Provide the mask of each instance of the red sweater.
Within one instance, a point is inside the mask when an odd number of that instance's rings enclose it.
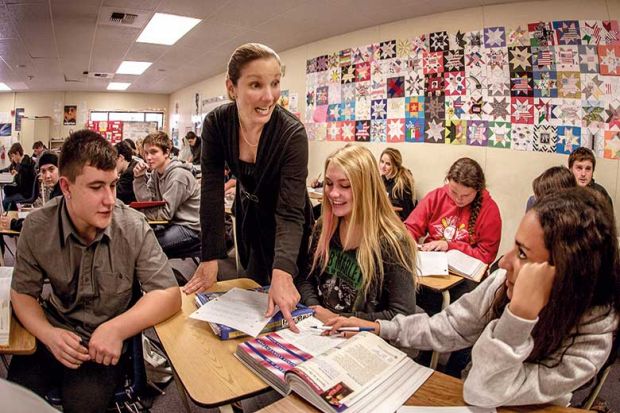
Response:
[[[482,191],[482,204],[474,228],[474,241],[470,240],[468,229],[468,223],[471,211],[469,205],[462,208],[458,207],[448,195],[448,187],[446,185],[432,191],[426,195],[405,221],[405,225],[416,241],[428,233],[427,241],[438,240],[447,240],[449,249],[457,249],[488,264],[494,261],[498,252],[501,236],[501,219],[498,207],[486,189]]]

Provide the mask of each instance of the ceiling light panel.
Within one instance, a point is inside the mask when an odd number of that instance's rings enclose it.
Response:
[[[126,90],[131,84],[132,83],[118,82],[110,82],[107,87],[107,90]]]
[[[151,43],[169,45],[173,45],[202,20],[199,19],[162,13],[155,13],[153,17],[146,26],[138,38],[136,42],[147,43]]]
[[[9,86],[2,82],[0,82],[0,91],[9,91],[12,89],[8,87]]]
[[[152,62],[125,61],[123,61],[116,71],[117,75],[118,74],[141,75],[146,69],[152,65]]]

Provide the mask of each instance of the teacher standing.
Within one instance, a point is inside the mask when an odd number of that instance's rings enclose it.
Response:
[[[312,222],[312,208],[306,190],[308,151],[307,135],[302,123],[293,115],[277,104],[280,94],[281,66],[279,56],[271,49],[261,44],[251,43],[238,47],[229,60],[226,83],[228,97],[234,102],[217,107],[205,117],[202,132],[203,147],[201,157],[202,182],[201,203],[202,261],[192,278],[184,288],[185,293],[203,291],[217,281],[218,259],[226,256],[224,232],[224,167],[226,162],[237,179],[237,188],[234,208],[238,235],[237,246],[241,261],[248,275],[262,285],[270,284],[268,315],[274,313],[276,304],[296,331],[290,313],[300,299],[294,280],[306,255]]]

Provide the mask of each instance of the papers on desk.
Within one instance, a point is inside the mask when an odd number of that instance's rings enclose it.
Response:
[[[420,276],[447,276],[450,272],[457,275],[479,282],[486,271],[487,265],[481,261],[473,257],[469,256],[458,250],[451,250],[444,252],[418,251],[417,264]]]
[[[13,269],[12,267],[0,267],[0,345],[9,345],[9,341],[11,320],[10,292]]]
[[[403,406],[397,410],[397,413],[426,413],[424,412],[433,413],[496,413],[496,408],[486,408],[470,406],[456,406],[446,407],[424,406]]]
[[[206,303],[189,316],[190,318],[208,322],[222,324],[243,332],[255,338],[264,329],[270,319],[264,316],[268,306],[268,294],[262,292],[233,288],[226,293],[215,299]]]
[[[0,173],[0,184],[10,184],[14,182],[14,175],[10,173]]]

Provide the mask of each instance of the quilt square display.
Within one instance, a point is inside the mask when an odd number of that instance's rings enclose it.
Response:
[[[419,143],[424,142],[425,132],[425,125],[424,118],[411,118],[405,120],[405,141]]]
[[[486,48],[502,47],[506,47],[506,38],[505,31],[504,27],[491,27],[489,28],[484,28],[484,44]]]

